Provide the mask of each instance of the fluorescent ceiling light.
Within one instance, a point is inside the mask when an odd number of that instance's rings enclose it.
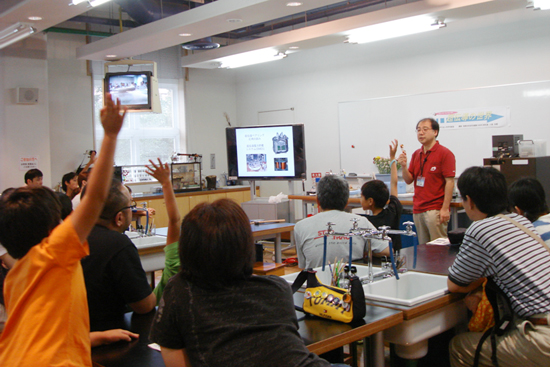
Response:
[[[225,57],[218,60],[221,64],[220,68],[234,68],[267,62],[272,61],[279,60],[286,57],[287,55],[283,53],[279,53],[276,49],[268,48],[269,49],[264,49],[247,52],[230,56]]]
[[[95,7],[103,4],[112,0],[72,0],[71,6],[72,5],[77,5],[84,2],[88,2],[90,6]]]
[[[550,9],[550,0],[533,0],[533,7],[536,9],[545,10]]]
[[[439,29],[439,28],[447,26],[443,22],[437,21],[425,16],[417,16],[373,25],[353,30],[350,33],[347,42],[352,43],[366,43],[413,34]]]
[[[31,24],[19,22],[15,24],[0,31],[0,49],[6,47],[27,37],[36,32],[36,30]]]

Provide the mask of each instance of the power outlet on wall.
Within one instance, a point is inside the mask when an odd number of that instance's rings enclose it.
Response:
[[[210,169],[215,169],[215,154],[211,153],[213,154],[210,154]]]

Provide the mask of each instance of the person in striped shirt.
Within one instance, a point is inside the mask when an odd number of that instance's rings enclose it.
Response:
[[[537,240],[509,221],[505,217],[522,224],[537,235],[535,228],[529,220],[515,213],[507,213],[508,201],[506,181],[502,173],[493,168],[485,167],[470,167],[460,175],[458,186],[465,210],[469,218],[474,221],[467,230],[457,258],[449,269],[448,286],[450,292],[468,293],[481,285],[486,277],[491,277],[509,299],[514,313],[513,327],[496,340],[498,366],[538,366],[547,365],[550,360],[550,329],[548,325],[550,318],[550,252]],[[454,337],[450,344],[451,366],[472,366],[476,348],[482,333],[468,332]],[[488,340],[482,347],[480,362],[481,366],[491,365],[491,344]]]
[[[513,211],[528,218],[532,222],[540,236],[546,243],[550,245],[550,216],[544,189],[541,183],[535,178],[528,177],[519,179],[512,183],[509,188],[509,196],[510,206]]]

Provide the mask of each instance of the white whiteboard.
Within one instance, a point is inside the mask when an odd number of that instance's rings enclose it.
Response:
[[[550,81],[536,82],[413,95],[344,102],[339,103],[340,167],[348,173],[353,172],[359,174],[376,172],[376,168],[372,162],[374,156],[388,157],[390,140],[397,139],[403,144],[410,160],[412,153],[421,146],[416,138],[415,125],[422,118],[432,116],[434,112],[461,109],[493,107],[497,106],[509,108],[511,125],[497,128],[487,128],[456,130],[441,130],[438,139],[441,144],[449,148],[455,154],[457,165],[457,176],[468,167],[483,164],[483,158],[492,157],[492,135],[523,134],[524,139],[550,139]]]

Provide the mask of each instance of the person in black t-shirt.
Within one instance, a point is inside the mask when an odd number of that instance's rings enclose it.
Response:
[[[390,193],[385,183],[379,180],[374,180],[366,182],[361,189],[361,204],[363,209],[372,211],[374,215],[363,215],[377,228],[384,226],[388,226],[394,229],[399,229],[401,215],[404,208],[397,197],[398,193],[397,186],[397,162],[395,159],[398,143],[395,139],[390,146],[391,173]],[[401,240],[400,235],[390,235],[392,241],[393,249],[397,250],[401,249]]]
[[[120,181],[113,179],[111,185],[110,191],[103,210],[95,226],[88,237],[90,255],[81,260],[86,287],[89,309],[91,331],[96,331],[121,327],[123,318],[128,306],[135,313],[144,314],[153,310],[156,305],[156,297],[148,283],[147,278],[142,266],[137,249],[131,240],[123,233],[130,223],[132,216],[132,199],[128,190]]]

